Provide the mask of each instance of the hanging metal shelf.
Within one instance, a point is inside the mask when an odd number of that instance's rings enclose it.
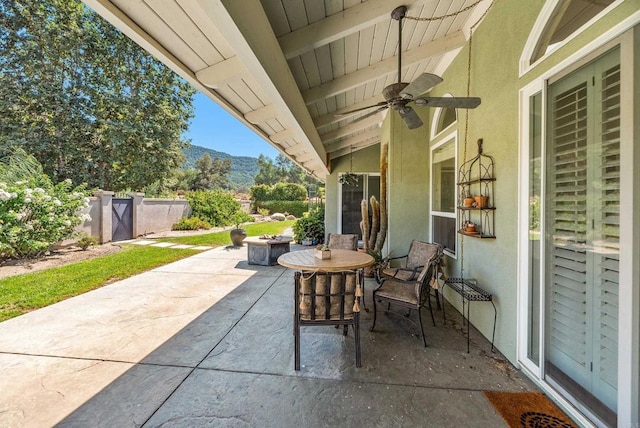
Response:
[[[475,157],[465,162],[460,166],[458,176],[458,222],[459,226],[458,233],[467,236],[477,238],[495,238],[495,222],[494,213],[496,208],[494,204],[495,199],[494,186],[496,179],[494,175],[494,158],[483,153],[483,139],[478,139],[478,152]],[[471,206],[463,202],[469,198],[481,198],[482,202],[477,199]],[[469,223],[473,225],[471,231],[468,227]]]

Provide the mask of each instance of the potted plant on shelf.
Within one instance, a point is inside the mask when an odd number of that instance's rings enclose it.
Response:
[[[230,230],[230,236],[233,246],[243,246],[243,241],[247,236],[246,230],[242,229],[242,225],[247,222],[252,220],[252,217],[242,211],[236,211],[232,217],[232,221],[236,228]]]

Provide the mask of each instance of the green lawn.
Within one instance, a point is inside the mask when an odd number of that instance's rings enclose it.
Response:
[[[164,248],[145,246],[128,246],[119,253],[33,273],[15,276],[0,280],[0,322],[94,289],[111,282],[117,281],[198,253],[193,250]],[[231,244],[229,231],[177,238],[166,238],[161,241],[193,245],[226,246]],[[286,228],[291,227],[296,220],[291,221],[254,223],[245,226],[248,236],[273,235],[282,234]]]
[[[0,321],[2,321],[83,293],[99,287],[108,283],[123,279],[154,268],[199,253],[193,250],[134,246],[128,246],[120,252],[106,256],[37,272],[15,276],[0,280]]]
[[[170,238],[165,238],[159,239],[160,241],[191,245],[227,246],[232,244],[229,231],[218,232],[198,235]],[[243,227],[246,231],[248,236],[277,235],[282,234],[286,228],[290,227],[295,223],[295,219],[281,222],[271,222],[251,223],[247,224]]]

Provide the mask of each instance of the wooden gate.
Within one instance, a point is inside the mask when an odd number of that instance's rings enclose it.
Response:
[[[112,198],[112,241],[120,241],[132,239],[133,235],[133,198]]]

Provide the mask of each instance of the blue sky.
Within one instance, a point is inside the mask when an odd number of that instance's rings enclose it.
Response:
[[[260,137],[204,95],[198,92],[194,98],[195,117],[191,120],[189,131],[185,133],[185,137],[191,139],[191,144],[209,148],[236,156],[246,156],[257,157],[262,154],[275,160],[279,152]]]

